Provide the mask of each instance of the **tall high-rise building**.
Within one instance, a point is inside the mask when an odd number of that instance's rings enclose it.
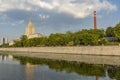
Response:
[[[96,17],[97,19],[96,12],[97,11],[94,11],[94,29],[97,29],[97,20]]]
[[[30,19],[28,26],[27,26],[25,35],[28,37],[31,35],[33,35],[35,33],[35,29],[32,23],[32,19]]]
[[[1,41],[2,41],[2,44],[7,44],[8,42],[8,41],[7,37],[3,37]]]
[[[4,36],[2,42],[4,44],[5,44],[5,40],[6,41]]]
[[[43,35],[38,33],[35,33],[35,28],[32,23],[32,19],[31,18],[27,26],[25,34],[28,38],[28,39],[33,38],[37,38],[40,37],[38,38],[43,37]]]

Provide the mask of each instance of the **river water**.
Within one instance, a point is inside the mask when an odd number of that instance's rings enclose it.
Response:
[[[120,67],[119,65],[115,66],[116,65],[96,64],[89,64],[81,62],[71,62],[56,60],[45,59],[33,58],[17,56],[7,55],[0,55],[0,80],[120,80]]]

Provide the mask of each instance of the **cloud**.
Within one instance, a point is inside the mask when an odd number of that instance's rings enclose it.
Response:
[[[19,25],[24,24],[25,21],[23,20],[18,20],[20,21],[16,21],[10,24],[13,25],[11,26],[15,27]]]
[[[21,0],[23,1],[17,0],[8,0],[10,1],[6,0],[0,0],[0,11],[3,12],[9,10],[17,9],[22,10],[27,10],[28,11],[33,10],[33,8],[30,4],[26,3],[29,1],[25,0]]]
[[[98,11],[98,12],[102,10],[106,10],[108,12],[112,11],[117,10],[117,6],[111,3],[107,0],[52,0],[48,2],[44,0],[45,1],[41,0],[30,0],[29,2],[34,5],[36,5],[42,8],[50,10],[53,10],[59,13],[65,13],[71,15],[76,18],[84,18],[92,14],[94,10]]]
[[[17,24],[15,23],[10,24],[13,26],[17,26]]]
[[[8,15],[6,14],[2,14],[0,15],[1,19],[5,21],[5,20],[9,19]]]
[[[111,3],[107,0],[9,0],[11,1],[5,0],[0,0],[0,11],[3,12],[9,10],[17,9],[21,10],[34,11],[39,11],[41,8],[47,10],[52,11],[58,13],[63,13],[68,14],[74,17],[75,18],[85,18],[92,14],[94,10],[99,11],[97,12],[104,10],[108,12],[115,11],[113,10],[117,10],[117,6]]]
[[[49,15],[39,14],[39,16],[42,20],[47,19],[50,17]]]
[[[23,20],[20,20],[18,23],[22,24],[26,21]]]

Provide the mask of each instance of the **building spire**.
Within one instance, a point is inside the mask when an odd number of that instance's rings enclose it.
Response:
[[[30,15],[30,21],[32,24],[32,17]]]
[[[32,18],[31,16],[28,24],[28,25],[26,29],[26,33],[24,33],[28,36],[27,37],[35,33],[35,29],[32,23]]]

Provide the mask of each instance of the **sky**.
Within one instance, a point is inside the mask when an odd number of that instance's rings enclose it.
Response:
[[[17,38],[25,34],[25,30],[28,23],[30,19],[31,16],[32,18],[33,24],[35,27],[36,33],[40,33],[46,36],[47,36],[52,33],[64,33],[68,31],[72,31],[73,32],[78,31],[82,29],[88,29],[93,28],[93,11],[97,11],[97,28],[101,29],[101,28],[105,29],[110,26],[114,26],[113,27],[118,23],[120,22],[120,0],[0,0],[0,39],[2,39],[2,37],[6,37],[10,40],[9,41]]]

